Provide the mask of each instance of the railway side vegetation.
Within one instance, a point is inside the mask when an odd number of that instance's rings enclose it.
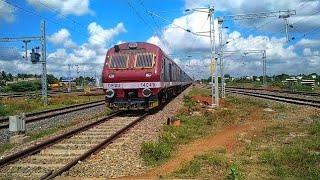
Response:
[[[169,126],[165,126],[161,135],[158,141],[146,142],[142,145],[141,154],[146,164],[150,166],[160,166],[174,158],[173,154],[178,153],[178,148],[189,147],[195,141],[219,133],[219,129],[226,127],[232,127],[253,122],[259,126],[259,121],[261,121],[261,130],[242,133],[236,138],[236,144],[232,152],[227,151],[224,147],[214,148],[207,152],[204,152],[196,156],[190,161],[185,163],[175,171],[161,176],[161,178],[173,179],[178,178],[186,179],[190,178],[195,179],[320,179],[320,168],[319,164],[320,158],[320,112],[313,109],[306,110],[297,106],[274,103],[240,96],[236,96],[228,95],[220,109],[214,112],[206,113],[200,105],[201,102],[194,100],[193,96],[206,96],[211,91],[201,89],[193,88],[188,95],[184,97],[184,103],[185,107],[178,112],[177,116],[181,121],[181,126],[177,127]]]
[[[72,105],[76,104],[85,103],[91,101],[103,100],[104,96],[102,95],[92,96],[91,95],[89,99],[87,96],[80,96],[73,94],[62,94],[49,98],[49,102],[47,107],[46,105],[46,107],[42,105],[42,101],[40,96],[35,98],[25,98],[5,99],[1,100],[0,105],[0,116],[2,116],[15,115],[23,112],[25,113],[42,111],[44,110],[58,108]]]

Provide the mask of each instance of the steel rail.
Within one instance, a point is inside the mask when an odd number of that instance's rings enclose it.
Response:
[[[0,159],[0,168],[8,164],[23,158],[29,155],[31,155],[39,152],[43,149],[47,148],[47,147],[57,143],[78,133],[88,129],[101,123],[111,119],[113,117],[121,113],[121,111],[118,111],[96,121],[77,128],[47,140],[35,145],[23,150]]]
[[[67,171],[74,166],[80,161],[82,161],[91,155],[99,151],[104,147],[108,145],[117,138],[125,132],[143,119],[149,114],[147,113],[144,114],[135,120],[118,131],[94,147],[87,151],[82,155],[70,162],[68,164],[61,168],[55,171],[51,171],[51,173],[47,173],[46,176],[48,177],[43,177],[40,179],[45,180],[52,179],[60,175],[64,172]]]
[[[26,116],[26,123],[28,123],[41,120],[42,119],[48,118],[59,115],[68,113],[73,111],[80,110],[87,108],[98,106],[104,104],[104,100],[101,100],[97,101],[79,104],[59,108],[47,110],[39,112],[31,113],[27,113]],[[5,123],[9,121],[9,117],[3,117],[5,118],[0,118],[0,123]],[[9,126],[9,124],[2,124],[1,126],[0,124],[0,129],[8,128]],[[53,114],[44,115],[48,113],[52,113]],[[76,108],[79,107],[78,109],[74,109],[72,108]],[[34,116],[40,116],[38,117],[32,117]],[[63,111],[64,110],[66,111]],[[59,112],[56,112],[57,111]],[[55,112],[57,113],[54,113]]]
[[[19,93],[12,93],[4,94],[0,94],[0,99],[9,98],[24,97],[28,96],[41,95],[41,92],[23,92]],[[62,91],[49,91],[47,92],[51,95],[64,94],[69,93],[84,92],[83,88],[78,90],[73,90],[72,92]]]
[[[298,91],[282,90],[273,90],[267,89],[251,88],[235,87],[228,87],[225,89],[238,89],[253,90],[265,91],[274,92],[282,93],[293,94],[299,94],[309,96],[320,96],[320,93],[314,92],[310,92]]]
[[[314,100],[310,100],[298,98],[288,97],[281,96],[275,95],[265,94],[250,92],[246,92],[239,90],[226,90],[226,92],[240,94],[250,96],[267,99],[274,100],[282,102],[290,103],[295,104],[311,106],[320,108],[320,101]]]
[[[302,101],[308,102],[319,103],[320,105],[320,100],[312,99],[306,99],[299,97],[290,97],[282,95],[272,94],[270,94],[262,92],[255,92],[247,91],[247,89],[243,90],[244,89],[228,89],[226,90],[233,91],[240,91],[249,93],[254,94],[264,95],[276,97],[289,99],[293,100]]]

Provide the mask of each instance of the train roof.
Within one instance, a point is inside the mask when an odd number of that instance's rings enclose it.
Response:
[[[111,49],[115,48],[117,46],[122,47],[120,48],[133,49],[141,47],[145,48],[148,47],[158,48],[161,49],[160,47],[154,44],[146,42],[129,42],[125,43],[119,44],[114,45]]]

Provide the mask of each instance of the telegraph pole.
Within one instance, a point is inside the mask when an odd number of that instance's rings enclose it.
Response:
[[[42,77],[41,81],[42,85],[42,100],[44,105],[47,106],[48,102],[47,91],[47,79],[46,60],[46,48],[45,29],[45,20],[41,21],[40,30],[41,28],[41,35],[38,37],[10,37],[0,38],[0,42],[10,42],[21,41],[25,43],[26,58],[27,60],[27,43],[31,42],[32,41],[40,41],[41,45],[41,61],[37,58],[33,59],[31,57],[31,62],[34,64],[41,62],[42,63]]]

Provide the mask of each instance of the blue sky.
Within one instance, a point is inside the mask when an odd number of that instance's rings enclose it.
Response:
[[[224,26],[230,27],[223,30],[223,42],[231,42],[224,46],[224,50],[231,51],[240,51],[237,55],[229,56],[225,59],[226,73],[236,76],[247,75],[261,75],[261,57],[257,53],[243,57],[243,50],[267,50],[267,75],[283,73],[294,74],[320,72],[319,48],[320,42],[319,37],[320,19],[320,4],[318,0],[270,0],[262,2],[257,0],[220,1],[206,0],[201,1],[193,0],[123,0],[118,1],[104,0],[58,0],[54,1],[46,0],[0,0],[0,37],[19,37],[40,36],[40,19],[46,19],[47,54],[48,64],[48,73],[53,74],[58,77],[68,74],[68,64],[72,64],[71,71],[73,77],[76,73],[76,64],[80,65],[80,75],[85,73],[90,75],[101,74],[101,68],[107,49],[117,43],[127,42],[146,41],[159,45],[169,54],[174,54],[175,61],[190,74],[198,78],[204,78],[209,76],[209,38],[196,36],[179,28],[172,28],[178,25],[194,32],[207,31],[210,23],[207,19],[207,13],[192,12],[183,12],[187,8],[207,7],[214,4],[216,17],[224,15],[245,14],[255,12],[266,12],[284,10],[296,10],[297,14],[289,18],[289,39],[295,39],[287,43],[285,37],[284,20],[278,18],[256,19],[250,20],[225,22]],[[21,73],[41,73],[41,65],[33,65],[22,58],[24,50],[22,42],[9,43],[1,41],[0,48],[0,69],[14,74]],[[159,18],[151,15],[145,11],[151,11],[170,22],[166,22]],[[39,46],[39,42],[33,42],[29,44],[29,52],[31,47]],[[216,42],[218,43],[218,35],[216,30]],[[215,20],[215,29],[218,24]]]

